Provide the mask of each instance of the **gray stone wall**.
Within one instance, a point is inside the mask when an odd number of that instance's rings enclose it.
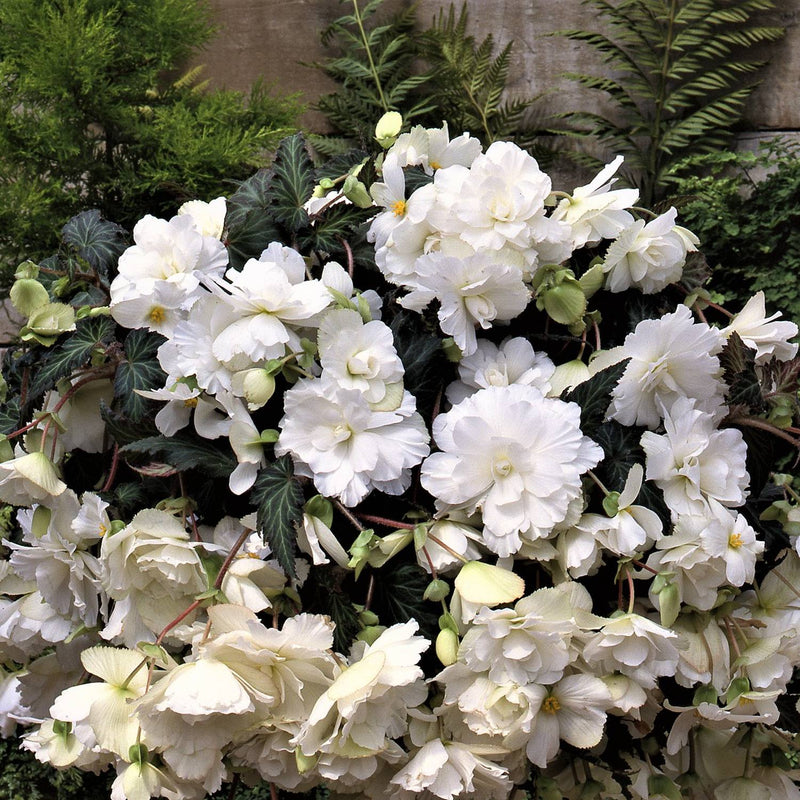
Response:
[[[197,60],[207,66],[206,75],[215,86],[244,90],[260,75],[284,91],[300,91],[308,104],[334,87],[321,73],[300,63],[322,59],[326,54],[320,43],[319,32],[339,15],[350,12],[351,4],[332,0],[210,0],[220,28],[216,39]],[[560,38],[549,38],[544,34],[561,28],[593,28],[592,16],[579,0],[467,0],[473,32],[481,38],[491,31],[499,44],[514,40],[514,58],[509,91],[525,95],[551,90],[546,102],[548,112],[591,107],[598,98],[582,96],[578,87],[558,76],[568,71],[596,71],[595,55],[588,47]],[[748,126],[754,131],[800,131],[800,95],[797,90],[800,79],[800,0],[777,0],[778,10],[771,13],[768,22],[784,24],[788,29],[786,37],[763,54],[772,60],[748,106]],[[450,6],[450,0],[419,0],[418,17],[424,25],[441,9]],[[304,117],[304,123],[318,130],[324,122],[311,112]],[[386,7],[399,8],[408,4],[408,0],[391,0]]]

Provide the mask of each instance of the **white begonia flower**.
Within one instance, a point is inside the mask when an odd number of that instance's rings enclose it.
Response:
[[[714,418],[695,407],[694,401],[678,397],[664,417],[665,434],[660,435],[648,430],[642,434],[641,445],[646,455],[646,478],[654,482],[664,493],[664,499],[672,514],[706,514],[714,503],[729,507],[741,506],[746,500],[749,477],[746,467],[747,446],[739,429],[717,429]]]
[[[33,753],[38,761],[48,764],[57,769],[63,769],[74,766],[80,769],[93,770],[105,768],[109,757],[96,753],[97,748],[88,748],[74,732],[72,724],[61,720],[46,719],[22,737],[21,747]],[[11,731],[6,735],[11,735]]]
[[[483,609],[477,613],[459,648],[459,660],[475,673],[487,672],[489,680],[499,685],[510,682],[520,685],[532,683],[554,683],[562,677],[565,669],[577,657],[570,647],[572,636],[581,631],[573,618],[576,610],[571,601],[581,598],[580,603],[585,606],[587,601],[586,592],[580,584],[541,589],[519,600],[513,608],[497,609]]]
[[[648,556],[647,566],[658,571],[674,573],[671,582],[677,587],[680,601],[700,610],[710,610],[716,601],[718,588],[727,583],[725,561],[721,558],[712,557],[703,545],[702,533],[709,524],[714,524],[712,515],[703,514],[702,516],[680,515],[675,519],[673,532],[659,540],[654,551]],[[655,606],[659,607],[658,595],[650,591],[650,598]]]
[[[17,506],[30,506],[36,503],[48,502],[63,493],[68,486],[59,478],[55,465],[43,452],[34,452],[26,453],[18,446],[14,458],[0,463],[0,501]]]
[[[159,363],[168,376],[166,384],[170,386],[186,378],[194,378],[199,388],[213,395],[231,390],[233,373],[252,366],[252,361],[243,354],[224,360],[217,358],[212,351],[214,340],[239,318],[235,311],[221,299],[212,295],[206,295],[197,302],[188,318],[177,325],[169,340],[158,348]]]
[[[440,304],[437,314],[442,331],[452,336],[464,355],[469,356],[477,350],[475,325],[487,330],[495,322],[507,322],[522,313],[528,304],[530,293],[523,281],[522,271],[516,265],[491,263],[482,255],[478,254],[462,259],[435,252],[420,257],[416,263],[416,276],[418,287],[399,301],[403,307],[420,311],[436,298]]]
[[[436,678],[436,683],[445,687],[443,706],[457,709],[463,717],[463,722],[472,732],[481,736],[494,736],[503,737],[503,746],[509,749],[517,749],[525,745],[547,691],[545,687],[534,683],[519,684],[511,679],[498,683],[488,678],[485,672],[476,673],[460,661],[443,670]]]
[[[481,141],[464,133],[450,140],[447,122],[444,122],[441,128],[425,128],[421,126],[415,126],[408,132],[400,135],[388,152],[401,167],[410,166],[422,166],[426,174],[433,175],[436,170],[458,164],[465,167],[469,167],[482,150]]]
[[[219,197],[209,202],[198,200],[187,201],[180,206],[177,215],[188,215],[194,223],[197,230],[201,235],[221,239],[222,237],[227,209],[227,200],[223,197]]]
[[[698,409],[712,413],[720,407],[725,390],[721,377],[722,371],[717,355],[722,349],[723,339],[719,331],[703,323],[694,323],[690,309],[679,305],[675,311],[658,319],[642,321],[626,338],[621,349],[621,359],[631,358],[614,390],[608,416],[625,425],[640,425],[653,429],[659,425],[664,410],[668,410],[678,397],[694,398]]]
[[[373,219],[370,228],[370,241],[374,241],[377,247],[383,247],[389,239],[395,227],[401,223],[406,216],[408,207],[405,192],[405,179],[402,167],[389,151],[382,165],[382,181],[373,183],[369,189],[376,205],[386,209]]]
[[[395,349],[391,329],[382,322],[376,320],[365,323],[357,311],[345,309],[337,309],[326,314],[319,328],[318,335],[319,359],[326,376],[343,388],[360,390],[369,404],[379,404],[386,399],[389,385],[401,385],[404,369]]]
[[[300,338],[295,328],[305,325],[308,320],[330,304],[331,296],[319,280],[306,280],[304,258],[295,250],[273,242],[257,259],[248,259],[241,271],[233,269],[226,271],[225,280],[215,281],[210,287],[234,312],[236,319],[221,330],[213,341],[212,354],[221,361],[226,362],[244,354],[253,362],[283,357],[287,349],[301,351]]]
[[[574,525],[560,525],[556,539],[557,561],[563,572],[565,578],[574,579],[595,574],[603,560],[602,543],[600,536],[602,531],[601,527],[607,519],[593,514],[586,514]]]
[[[679,658],[674,678],[678,684],[686,688],[693,688],[699,685],[712,685],[720,694],[730,681],[731,651],[730,644],[726,633],[715,618],[707,614],[681,614],[671,626],[680,638]]]
[[[208,795],[198,784],[180,780],[163,767],[157,767],[148,761],[117,765],[118,775],[111,785],[110,800],[148,800],[152,797],[164,797],[170,800],[177,798],[184,800],[201,800]]]
[[[763,291],[759,291],[748,300],[742,311],[735,315],[727,327],[722,330],[722,335],[727,338],[734,332],[740,336],[745,345],[756,350],[756,364],[763,364],[774,358],[780,361],[789,361],[797,355],[798,345],[788,341],[798,335],[798,326],[789,320],[777,321],[782,314],[778,312],[766,317],[765,298]]]
[[[580,408],[576,405],[545,397],[535,387],[512,385],[480,390],[434,420],[433,433],[440,452],[433,453],[423,464],[421,478],[424,488],[435,497],[438,510],[443,513],[456,509],[472,513],[480,509],[484,523],[483,540],[492,551],[503,557],[518,552],[524,543],[548,537],[555,526],[565,520],[571,500],[581,495],[581,475],[602,460],[602,450],[580,432]]]
[[[256,479],[258,471],[266,461],[266,456],[264,452],[264,444],[259,431],[242,402],[237,400],[230,407],[229,411],[232,421],[227,435],[238,462],[237,466],[229,476],[229,488],[233,494],[240,495],[251,488]]]
[[[612,704],[611,694],[603,681],[596,677],[586,674],[567,675],[549,689],[534,723],[533,730],[526,748],[527,757],[535,765],[543,768],[557,755],[561,739],[575,747],[585,749],[593,747],[600,742],[605,724],[607,710]]]
[[[16,517],[24,533],[24,545],[4,540],[4,544],[11,549],[10,563],[21,578],[35,582],[47,603],[63,616],[90,627],[97,624],[100,612],[104,617],[107,609],[107,599],[101,588],[102,567],[100,562],[88,549],[100,536],[100,531],[94,531],[85,539],[76,533],[74,523],[81,507],[76,495],[69,488],[57,498],[52,499],[48,508],[37,506],[35,510],[21,510]],[[44,513],[50,517],[45,531],[33,531],[34,515]]]
[[[632,678],[643,688],[653,689],[659,676],[674,675],[679,656],[678,650],[673,640],[678,638],[676,633],[638,614],[629,613],[612,616],[602,629],[589,639],[583,650],[583,657],[590,666],[597,667],[598,672],[620,672]]]
[[[108,594],[116,603],[108,625],[101,635],[105,638],[121,636],[126,646],[134,647],[140,638],[153,638],[170,622],[184,612],[196,596],[207,588],[206,576],[198,550],[199,545],[193,542],[179,520],[165,512],[153,509],[146,509],[136,514],[130,524],[117,533],[103,538],[100,558],[105,568],[102,583]],[[142,623],[150,635],[140,637]]]
[[[329,554],[340,567],[346,568],[351,558],[336,538],[328,525],[321,518],[304,512],[301,524],[297,528],[297,538],[298,548],[312,557],[313,564],[317,565],[331,563],[326,554]]]
[[[506,340],[499,346],[487,340],[478,340],[475,352],[462,358],[458,366],[460,380],[452,383],[447,387],[446,394],[451,404],[456,404],[479,389],[491,386],[504,386],[513,384],[530,385],[535,386],[545,395],[551,390],[550,379],[556,368],[548,356],[543,353],[535,353],[529,341],[523,337],[515,337]]]
[[[700,241],[685,229],[679,232],[675,230],[677,210],[671,207],[668,211],[645,224],[644,220],[637,220],[619,234],[618,238],[610,244],[602,268],[607,274],[607,288],[612,292],[621,292],[633,286],[646,294],[652,294],[662,290],[669,284],[680,280],[688,251],[695,250]]]
[[[413,620],[386,628],[371,646],[359,641],[354,647],[354,659],[335,679],[317,701],[295,740],[304,756],[312,756],[320,752],[349,756],[363,756],[377,753],[386,748],[386,741],[405,734],[408,722],[408,710],[423,702],[428,693],[418,663],[422,652],[428,648],[429,642],[416,634],[418,623]]]
[[[639,463],[633,465],[629,471],[623,491],[619,494],[617,502],[617,514],[598,523],[598,534],[604,546],[618,555],[631,556],[636,552],[648,549],[651,544],[659,540],[663,534],[663,524],[657,514],[644,506],[634,504],[642,486],[644,471]]]
[[[187,317],[187,309],[199,299],[199,293],[192,293],[188,300],[186,293],[180,285],[164,281],[156,281],[148,291],[146,287],[118,276],[112,284],[113,293],[110,305],[112,318],[119,324],[129,329],[146,328],[168,337],[172,336],[178,324]]]
[[[430,218],[434,226],[443,232],[456,234],[477,251],[498,250],[508,243],[521,250],[533,247],[537,243],[552,237],[554,230],[563,231],[564,240],[569,239],[569,227],[545,217],[544,203],[551,190],[551,179],[541,171],[535,159],[515,144],[508,142],[495,142],[482,154],[476,157],[469,168],[456,165],[436,171],[434,182],[438,197]]]
[[[340,263],[333,261],[325,263],[320,277],[320,281],[330,293],[332,301],[336,302],[344,299],[360,307],[359,300],[365,301],[368,307],[371,320],[381,320],[382,297],[375,291],[370,289],[362,292],[356,290],[352,278]]]
[[[48,646],[62,642],[67,638],[74,626],[71,620],[60,614],[45,601],[40,591],[32,589],[11,602],[0,606],[0,649],[19,662],[25,662],[31,656],[39,654]]]
[[[171,437],[189,424],[193,417],[195,431],[203,438],[212,439],[228,435],[232,422],[221,403],[206,394],[199,388],[192,388],[184,382],[177,382],[168,387],[156,390],[136,390],[137,394],[149,399],[167,402],[157,413],[154,420],[157,428],[164,436]]]
[[[101,678],[101,682],[91,682],[68,688],[57,697],[50,710],[52,718],[76,724],[85,723],[90,727],[100,748],[123,758],[127,757],[129,748],[138,742],[139,734],[139,724],[133,716],[129,701],[142,696],[148,687],[148,671],[145,658],[140,652],[103,646],[95,646],[82,651],[81,660],[87,672]]]
[[[318,491],[328,497],[339,497],[346,506],[355,506],[374,489],[396,495],[402,493],[410,484],[411,470],[429,453],[428,434],[422,419],[415,409],[415,399],[406,390],[401,405],[392,411],[373,411],[361,391],[354,389],[345,389],[324,378],[300,381],[284,395],[285,415],[280,423],[281,433],[275,448],[276,455],[292,454],[297,473],[312,478]]]
[[[457,742],[434,739],[420,748],[406,765],[390,780],[407,792],[413,792],[414,797],[452,799],[467,796],[484,798],[488,800],[505,800],[513,787],[507,769],[477,754],[480,748]],[[390,797],[406,799],[407,795],[403,792]]]
[[[67,451],[78,449],[88,453],[100,453],[103,449],[106,432],[106,424],[100,415],[101,402],[110,407],[114,396],[114,386],[111,380],[103,379],[89,382],[78,388],[66,403],[58,410],[58,418],[61,424],[58,437],[58,449],[62,448]],[[62,398],[62,393],[53,391],[49,393],[43,410],[51,411]],[[69,385],[70,390],[76,381],[72,381]]]
[[[561,199],[551,215],[553,219],[565,222],[572,228],[572,248],[577,249],[589,244],[594,244],[604,239],[612,239],[634,222],[632,215],[626,209],[636,204],[639,194],[637,189],[626,189],[610,190],[616,179],[612,177],[623,163],[623,156],[619,155],[610,163],[605,166],[589,184],[575,188],[570,197]]]
[[[151,295],[156,286],[163,282],[176,285],[184,296],[186,309],[202,294],[201,284],[220,277],[228,262],[227,250],[217,237],[206,236],[199,232],[192,217],[188,215],[176,216],[168,221],[147,215],[136,224],[133,231],[134,245],[128,248],[120,257],[118,267],[119,273],[110,286],[112,308],[120,291],[124,295],[133,283],[142,295]]]
[[[712,557],[721,558],[725,562],[727,582],[736,587],[754,581],[756,558],[764,551],[765,545],[763,541],[758,541],[756,532],[747,522],[743,515],[721,508],[715,504],[712,510],[713,521],[709,519],[709,524],[701,534],[702,545]]]
[[[461,567],[464,561],[476,561],[482,555],[479,546],[481,539],[480,532],[473,526],[448,518],[435,520],[429,529],[430,536],[426,539],[424,547],[427,554],[421,549],[417,550],[417,562],[427,572],[431,573],[431,564],[437,573],[444,573]]]

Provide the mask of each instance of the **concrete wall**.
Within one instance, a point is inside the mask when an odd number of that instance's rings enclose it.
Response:
[[[335,88],[319,72],[300,63],[323,59],[327,54],[320,44],[319,32],[338,16],[351,11],[351,3],[334,0],[210,0],[220,27],[218,37],[197,60],[207,66],[206,75],[216,86],[245,90],[258,75],[276,83],[284,91],[300,91],[310,104],[320,95]],[[546,38],[545,33],[561,28],[594,28],[592,17],[579,0],[468,0],[472,30],[480,39],[491,31],[499,44],[514,39],[514,58],[509,85],[510,92],[528,95],[549,89],[554,90],[545,103],[549,112],[588,107],[598,99],[582,96],[576,86],[558,76],[565,71],[596,71],[596,57],[589,47],[560,38]],[[764,53],[772,62],[763,75],[763,83],[749,100],[747,125],[755,131],[800,131],[800,0],[775,0],[777,7],[764,22],[784,24],[789,29],[785,38]],[[449,7],[450,0],[419,0],[417,17],[424,26],[440,9]],[[308,114],[303,122],[319,130],[323,123],[318,115]],[[390,0],[385,7],[398,9],[409,4],[408,0]]]

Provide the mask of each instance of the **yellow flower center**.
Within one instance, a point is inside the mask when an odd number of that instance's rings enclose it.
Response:
[[[198,397],[192,397],[184,400],[184,407],[189,408],[196,408],[198,404]]]
[[[99,529],[99,533],[101,537],[107,534],[108,529],[105,525],[101,524],[100,523]]]
[[[402,216],[405,214],[407,205],[404,200],[397,200],[392,206],[392,210],[395,216]]]
[[[732,533],[729,537],[728,542],[728,546],[734,549],[738,549],[742,547],[744,543],[740,534],[736,533]]]
[[[542,709],[545,713],[552,714],[550,715],[557,713],[561,708],[560,704],[558,700],[555,696],[549,695],[551,696],[546,697],[542,705]]]
[[[433,160],[429,160],[429,165],[433,170],[437,170],[441,168],[441,164],[437,161]]]
[[[154,306],[150,311],[146,318],[152,323],[155,324],[159,324],[163,322],[166,316],[166,311],[164,307],[160,306]]]

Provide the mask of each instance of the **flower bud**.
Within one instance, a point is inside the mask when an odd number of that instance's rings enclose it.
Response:
[[[446,581],[439,579],[434,579],[429,583],[424,592],[423,599],[438,602],[443,600],[450,594],[450,588]]]
[[[524,594],[525,586],[523,579],[514,573],[501,567],[477,561],[471,561],[464,565],[455,579],[455,586],[462,598],[468,602],[489,606],[512,602]]]
[[[571,325],[579,321],[586,311],[587,305],[586,296],[577,280],[573,278],[563,280],[558,284],[540,292],[537,298],[537,308],[546,312],[551,319],[561,324]]]
[[[459,639],[456,633],[449,629],[444,629],[438,633],[435,643],[435,650],[437,657],[444,667],[451,665],[457,661],[458,650],[459,646]]]
[[[717,690],[712,685],[706,685],[704,686],[700,686],[695,690],[693,700],[693,705],[697,706],[702,703],[717,704],[718,696]]]
[[[234,374],[232,380],[232,387],[235,394],[244,398],[247,402],[248,410],[253,411],[257,410],[264,406],[275,392],[275,379],[270,372],[262,368],[254,368],[241,371]]]
[[[15,280],[28,279],[35,279],[38,277],[40,270],[39,266],[35,262],[28,260],[20,264],[14,274]]]
[[[668,628],[675,622],[680,612],[680,600],[678,588],[675,584],[671,583],[663,587],[662,591],[658,594],[659,602],[659,608],[661,625]]]
[[[389,111],[384,114],[377,123],[375,130],[375,139],[382,148],[387,149],[393,144],[400,132],[402,127],[403,121],[401,114],[395,111]]]
[[[355,205],[361,208],[369,208],[373,206],[373,201],[369,194],[365,185],[354,175],[348,175],[344,183],[342,191],[346,198]]]

